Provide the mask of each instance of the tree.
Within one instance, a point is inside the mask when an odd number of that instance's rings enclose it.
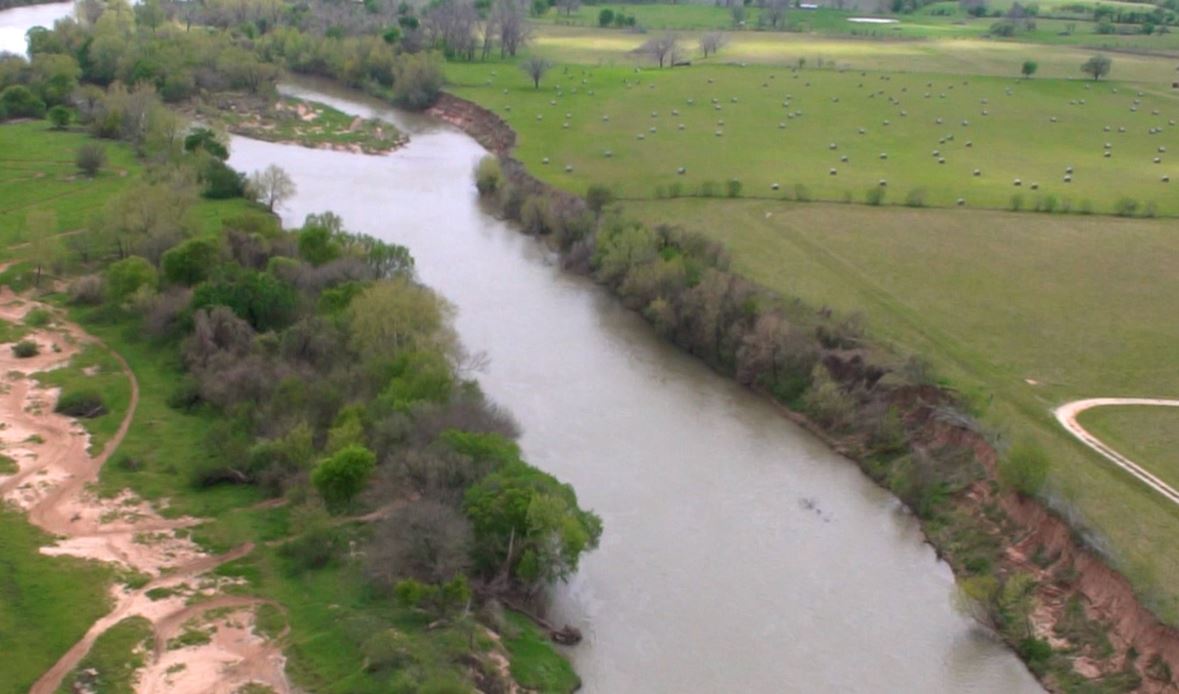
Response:
[[[664,67],[665,63],[674,64],[678,57],[678,36],[673,33],[667,33],[657,37],[651,38],[640,47],[640,51],[649,55],[658,62],[660,68]]]
[[[202,150],[219,160],[224,161],[228,159],[229,154],[228,149],[216,132],[211,129],[203,127],[196,127],[184,138],[184,150],[190,152]]]
[[[45,269],[60,263],[62,252],[62,246],[59,238],[54,235],[57,230],[57,216],[53,210],[37,209],[29,212],[26,217],[26,233],[29,239],[28,257],[35,267],[34,286],[39,288],[42,275]]]
[[[220,255],[220,250],[216,241],[208,238],[198,238],[188,240],[164,253],[161,264],[165,280],[174,284],[192,286],[205,280],[215,266]]]
[[[554,580],[563,580],[576,570],[581,553],[596,548],[602,527],[600,520],[594,513],[580,509],[573,489],[550,475],[520,461],[508,464],[486,476],[466,491],[463,508],[472,524],[476,538],[475,553],[476,565],[486,579],[512,581],[533,592]]]
[[[399,352],[437,348],[447,351],[453,348],[454,338],[447,323],[453,309],[445,301],[426,288],[404,279],[395,279],[372,285],[350,301],[348,312],[353,346],[363,359],[384,359],[396,356]]]
[[[593,211],[596,216],[601,214],[602,210],[614,199],[613,193],[608,186],[600,184],[591,184],[588,188],[585,198],[587,206]]]
[[[393,90],[393,99],[400,106],[413,110],[423,110],[434,104],[438,97],[444,80],[440,62],[433,53],[422,52],[417,54],[402,54],[393,66],[394,79]]]
[[[538,89],[540,80],[547,71],[552,68],[552,63],[542,57],[533,55],[531,56],[521,64],[521,68],[534,83],[534,88]]]
[[[529,25],[526,21],[526,8],[523,0],[496,0],[489,15],[488,25],[497,28],[500,44],[500,57],[515,56],[519,48],[525,44],[529,36]]]
[[[72,117],[71,111],[66,106],[58,105],[48,109],[47,115],[55,130],[64,130],[68,127]]]
[[[747,12],[746,8],[742,3],[738,2],[730,7],[730,12],[733,26],[738,27],[744,26],[746,20]]]
[[[1030,78],[1038,71],[1038,63],[1033,60],[1026,60],[1022,62],[1021,73],[1024,78]]]
[[[769,0],[763,10],[760,21],[764,23],[768,23],[772,29],[777,29],[785,23],[787,8],[787,0]]]
[[[709,57],[710,55],[718,53],[720,48],[726,43],[726,38],[723,32],[707,32],[700,37],[699,46],[705,58]]]
[[[143,287],[154,288],[157,282],[157,273],[153,265],[147,260],[139,256],[132,256],[111,264],[106,271],[106,283],[108,295],[115,301],[120,303]]]
[[[354,444],[342,449],[319,463],[311,473],[311,481],[330,509],[339,510],[356,496],[364,487],[375,468],[375,455],[362,445]]]
[[[598,23],[601,28],[608,28],[613,24],[615,16],[614,11],[608,8],[604,8],[599,12],[598,19]]]
[[[581,4],[581,0],[555,0],[554,5],[568,17],[575,11],[579,9]]]
[[[41,118],[45,115],[46,103],[23,85],[11,85],[0,92],[0,119],[25,118]]]
[[[275,207],[296,193],[296,185],[287,173],[279,167],[273,164],[261,171],[257,171],[249,178],[249,187],[255,199],[267,206],[269,210],[274,211]]]
[[[1098,80],[1102,77],[1108,75],[1112,66],[1112,61],[1109,57],[1100,54],[1090,57],[1081,67],[1081,72],[1092,76],[1094,80]]]
[[[445,582],[466,570],[470,563],[471,531],[470,523],[464,515],[450,506],[427,498],[401,507],[392,512],[388,518],[375,526],[372,540],[366,555],[367,573],[371,579],[392,586],[397,579],[410,578],[430,583]]]

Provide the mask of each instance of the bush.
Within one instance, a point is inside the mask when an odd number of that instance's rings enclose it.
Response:
[[[47,115],[55,130],[63,130],[67,128],[72,119],[72,113],[66,106],[58,105],[49,109]]]
[[[94,418],[107,413],[107,408],[101,395],[95,391],[85,390],[63,394],[55,406],[55,412],[76,418]]]
[[[157,282],[157,273],[153,265],[147,260],[138,256],[132,256],[109,265],[106,274],[106,283],[111,300],[121,302],[133,294],[142,287],[154,288]]]
[[[1022,209],[1024,200],[1022,194],[1017,193],[1012,195],[1010,202],[1009,209],[1012,211],[1019,211]]]
[[[599,27],[605,28],[609,27],[614,23],[615,17],[615,13],[610,8],[604,8],[599,12],[598,19]]]
[[[868,205],[875,206],[880,206],[883,202],[887,189],[875,186],[868,189],[865,194],[865,200]],[[911,198],[912,193],[910,193]]]
[[[475,171],[476,186],[479,194],[484,196],[493,194],[501,187],[502,173],[498,158],[493,155],[487,155],[480,160]]]
[[[52,317],[51,313],[46,308],[35,308],[27,313],[24,317],[23,322],[27,325],[34,327],[43,327],[49,324]]]
[[[614,197],[613,193],[608,186],[600,184],[592,184],[588,187],[585,199],[586,203],[595,215],[600,215],[603,209],[613,201]]]
[[[444,79],[441,66],[437,58],[425,52],[417,54],[402,54],[393,67],[394,76],[393,99],[399,105],[410,110],[423,110],[434,104],[439,96]]]
[[[731,179],[726,182],[726,195],[730,198],[736,198],[740,196],[742,191],[742,183],[736,179]]]
[[[1123,197],[1116,202],[1114,210],[1116,215],[1122,217],[1133,217],[1136,213],[1139,207],[1139,201],[1128,197]]]
[[[926,190],[923,188],[917,188],[910,191],[906,196],[905,205],[909,207],[914,207],[918,208],[926,206]]]
[[[106,153],[105,148],[95,143],[90,143],[82,145],[76,152],[75,162],[78,169],[87,176],[91,177],[95,176],[98,172],[106,163]]]
[[[1047,195],[1038,197],[1035,204],[1035,209],[1037,212],[1052,213],[1057,209],[1057,198],[1053,195]]]
[[[26,87],[22,85],[12,85],[0,92],[0,119],[31,118],[44,118],[46,111],[46,103]]]
[[[364,487],[369,477],[375,469],[375,455],[365,447],[355,444],[346,447],[320,462],[311,474],[311,481],[330,508],[338,509],[353,499]]]
[[[699,193],[700,196],[710,198],[716,196],[717,193],[716,182],[709,180],[700,184]]]
[[[12,353],[18,358],[30,358],[39,355],[39,347],[36,342],[29,340],[21,340],[12,346]]]
[[[1039,444],[1029,439],[1015,444],[999,465],[999,477],[1004,486],[1026,497],[1033,497],[1041,490],[1047,478],[1049,461],[1047,454]]]
[[[217,158],[210,157],[200,171],[200,179],[204,184],[202,195],[209,199],[227,199],[246,196],[247,179],[244,174],[233,169]]]
[[[808,188],[803,184],[799,183],[794,186],[795,199],[800,202],[808,202],[812,199]]]
[[[164,278],[170,283],[188,286],[194,285],[207,279],[211,269],[216,265],[220,252],[216,241],[206,238],[198,238],[186,241],[164,253],[161,262]]]
[[[544,194],[528,196],[521,210],[520,217],[521,224],[527,233],[537,235],[545,235],[551,232],[552,228],[549,201]]]
[[[102,277],[98,275],[87,275],[78,278],[70,284],[68,291],[70,304],[79,305],[97,305],[102,303],[104,299],[104,282]]]

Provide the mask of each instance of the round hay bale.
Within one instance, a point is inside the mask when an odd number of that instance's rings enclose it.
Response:
[[[779,190],[780,186],[779,187],[779,183],[775,182],[771,184],[771,189],[775,191]]]
[[[973,176],[977,177],[981,176],[981,170],[977,168],[973,170]]]
[[[542,164],[544,165],[548,165],[550,163],[550,159],[548,157],[544,157],[542,160]]]
[[[1022,182],[1019,178],[1015,178],[1013,181],[1013,185],[1017,187],[1021,186]]]
[[[573,172],[573,166],[569,164],[568,164],[564,167],[565,173],[569,173]]]
[[[960,197],[956,200],[957,207],[958,206],[964,206],[965,204],[965,199]]]
[[[882,153],[884,152],[880,153],[879,158],[882,160],[886,160],[888,157],[887,153]]]
[[[830,168],[829,171],[829,175],[833,176],[837,175],[837,170],[834,168]]]

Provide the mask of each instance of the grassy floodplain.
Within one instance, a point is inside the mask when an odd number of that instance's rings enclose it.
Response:
[[[1120,452],[1136,461],[1149,461],[1151,470],[1161,478],[1173,486],[1179,485],[1179,413],[1172,409],[1160,407],[1124,407],[1110,406],[1088,410],[1080,415],[1079,422],[1091,432]]]
[[[732,32],[720,56],[701,61],[695,45],[706,11],[695,7],[679,36],[694,65],[661,71],[635,51],[649,36],[566,25],[540,27],[531,50],[556,64],[536,90],[513,64],[448,64],[453,91],[493,109],[518,132],[516,154],[536,176],[579,194],[595,182],[610,185],[628,213],[650,224],[676,223],[724,242],[739,272],[790,297],[864,317],[873,337],[929,359],[946,382],[963,392],[1004,445],[1028,436],[1043,444],[1051,456],[1050,495],[1132,581],[1149,607],[1169,622],[1179,624],[1179,558],[1170,548],[1179,531],[1179,511],[1062,432],[1050,409],[1067,400],[1105,395],[1175,397],[1173,304],[1179,293],[1172,269],[1179,261],[1179,241],[1174,232],[1179,197],[1161,177],[1169,175],[1179,112],[1179,100],[1171,89],[1174,61],[1157,55],[1113,53],[1113,80],[1085,80],[1078,67],[1095,52],[1064,36],[1000,41],[956,34],[921,40],[880,40],[827,33]],[[1146,465],[1167,469],[1159,453],[1173,437],[1174,419],[1158,413],[1136,425],[1124,420],[1109,442]],[[1131,43],[1139,51],[1151,40],[1174,41],[1169,35],[1095,37]],[[901,21],[963,30],[940,17],[906,16]],[[1035,79],[1018,78],[1025,58],[1040,64]],[[880,208],[864,204],[883,178],[886,183]],[[725,199],[732,178],[741,181],[739,199]],[[627,13],[656,12],[633,4]],[[1125,440],[1145,435],[1141,448]]]

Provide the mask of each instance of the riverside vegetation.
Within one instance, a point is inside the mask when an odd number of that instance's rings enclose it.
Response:
[[[597,515],[579,508],[574,490],[522,460],[512,417],[487,401],[466,371],[475,361],[456,343],[446,302],[416,281],[409,249],[348,232],[331,212],[310,216],[299,229],[283,230],[257,199],[272,206],[295,191],[279,169],[248,177],[227,167],[227,145],[213,130],[191,127],[167,107],[170,81],[187,72],[204,89],[233,71],[215,61],[245,54],[220,32],[192,31],[112,3],[88,18],[31,35],[32,61],[6,55],[0,70],[4,103],[32,104],[32,110],[5,113],[21,122],[0,126],[0,143],[8,192],[0,224],[8,263],[0,282],[53,303],[128,360],[140,384],[140,405],[125,439],[99,479],[99,492],[113,497],[126,488],[149,501],[167,499],[167,514],[203,518],[190,537],[211,554],[249,545],[255,549],[215,570],[238,583],[235,592],[264,599],[282,608],[259,619],[259,628],[281,640],[295,684],[319,691],[506,691],[515,685],[542,691],[571,691],[578,681],[568,664],[548,644],[549,630],[504,612],[503,601],[526,610],[548,585],[569,576],[602,533]],[[142,580],[88,564],[72,575],[59,570],[74,563],[38,555],[39,535],[15,514],[5,514],[3,585],[15,597],[43,572],[59,577],[43,600],[5,600],[5,621],[50,637],[28,662],[7,658],[0,680],[23,690],[84,632],[100,609],[106,580],[141,586]],[[127,410],[127,386],[97,353],[82,353],[68,368],[45,377],[65,388],[58,407],[80,417],[97,444]],[[108,681],[111,691],[129,690],[144,625],[125,620],[102,636],[69,681]],[[169,46],[177,63],[147,73],[137,54],[160,55]],[[61,124],[32,119],[57,106],[70,111]],[[4,338],[15,344],[29,327],[5,323]],[[252,58],[241,59],[268,75],[268,67]]]
[[[658,330],[717,368],[809,414],[811,422],[835,444],[862,461],[867,471],[899,494],[924,520],[928,534],[964,579],[962,585],[981,618],[995,626],[1050,686],[1071,691],[1095,687],[1112,691],[1165,687],[1171,678],[1168,662],[1154,640],[1137,640],[1117,623],[1127,608],[1124,599],[1110,610],[1110,600],[1095,596],[1087,576],[1099,574],[1104,566],[1066,540],[1069,533],[1025,532],[1027,528],[1049,528],[1056,519],[1036,515],[1038,507],[1027,498],[1052,492],[1056,486],[1059,445],[1036,430],[1031,436],[1021,422],[1016,428],[1018,445],[999,444],[1008,451],[999,463],[994,448],[985,441],[976,417],[988,415],[974,388],[958,397],[940,386],[926,362],[880,344],[878,327],[890,314],[873,314],[867,323],[847,314],[814,308],[803,300],[785,299],[742,277],[752,256],[735,244],[730,253],[716,243],[719,233],[708,238],[660,222],[672,218],[672,202],[648,203],[669,205],[642,215],[649,223],[633,222],[626,212],[612,210],[611,200],[619,195],[670,198],[673,185],[681,185],[675,196],[703,191],[707,179],[685,188],[680,182],[706,165],[675,163],[685,170],[668,169],[665,158],[641,156],[643,143],[659,145],[668,128],[650,123],[648,96],[671,84],[670,101],[659,103],[658,113],[675,115],[672,110],[687,109],[687,81],[700,79],[702,89],[717,80],[722,83],[714,89],[741,90],[714,104],[692,95],[706,110],[711,105],[745,114],[740,105],[769,88],[770,80],[802,83],[809,77],[820,96],[815,113],[840,114],[845,108],[821,105],[824,98],[850,103],[851,98],[837,89],[861,90],[845,82],[872,78],[898,93],[877,94],[871,102],[880,117],[895,112],[887,127],[908,143],[885,161],[910,155],[918,140],[917,119],[899,114],[910,109],[894,101],[918,97],[913,91],[937,78],[948,93],[959,84],[939,72],[946,61],[954,75],[972,72],[1017,76],[1021,66],[1011,62],[1011,43],[933,43],[928,51],[913,52],[907,44],[881,41],[841,43],[760,31],[738,34],[728,47],[721,46],[720,60],[746,60],[779,64],[774,68],[747,68],[736,65],[687,70],[649,70],[654,50],[662,44],[663,58],[675,57],[677,44],[616,30],[589,30],[528,24],[526,7],[500,2],[484,8],[451,1],[422,10],[374,3],[344,7],[315,2],[298,11],[281,11],[262,2],[232,7],[213,2],[200,6],[145,3],[134,12],[114,3],[115,12],[99,12],[100,4],[87,3],[78,22],[64,22],[51,32],[33,32],[33,63],[48,61],[42,54],[75,59],[84,81],[111,85],[97,113],[104,113],[107,98],[113,104],[153,102],[151,91],[168,100],[171,93],[185,94],[190,78],[193,91],[273,85],[275,64],[296,72],[329,77],[408,107],[426,107],[439,97],[443,67],[433,47],[452,61],[444,68],[453,77],[455,91],[499,110],[521,132],[521,158],[543,179],[584,195],[586,200],[553,191],[524,172],[519,164],[506,160],[498,172],[495,164],[484,164],[479,176],[480,190],[499,204],[505,216],[518,220],[529,230],[552,239],[570,267],[593,274],[651,320]],[[1100,108],[1095,117],[1088,104],[1059,103],[1059,109],[1075,108],[1077,126],[1096,138],[1105,137],[1100,117],[1116,114],[1118,99],[1126,100],[1126,118],[1150,119],[1150,128],[1171,128],[1161,111],[1170,103],[1165,96],[1153,93],[1128,95],[1133,86],[1113,85],[1100,101],[1082,85],[1037,79],[1016,86],[1033,94],[1034,112],[1051,122],[1056,98],[1091,101]],[[749,152],[763,149],[781,117],[739,125],[735,134],[747,134],[734,146],[731,127],[720,137],[691,130],[694,146],[684,151],[709,153],[705,161],[738,161]],[[622,110],[610,120],[622,124],[626,143],[607,155],[592,140],[571,138],[584,129],[557,125],[575,121],[573,108],[564,119],[566,105],[577,102],[576,118],[582,118],[598,93]],[[129,140],[150,160],[154,142],[183,140],[167,127],[167,113],[156,109],[147,129],[142,118],[109,117],[125,126],[102,130],[88,112],[89,102],[83,98],[69,103],[94,132],[109,137],[125,129]],[[1099,535],[1080,531],[1091,546],[1124,568],[1114,551],[1133,552],[1166,566],[1171,557],[1152,550],[1167,522],[1152,522],[1134,543],[1116,536],[1113,549]],[[829,168],[838,168],[846,162],[828,163],[827,158],[851,155],[830,147],[830,138],[816,136],[809,103],[800,122],[797,114],[783,130],[792,135],[798,128],[823,146],[804,155],[823,166],[798,175],[815,178],[814,190],[830,186]],[[953,189],[914,198],[904,184],[905,196],[880,193],[881,188],[897,189],[897,178],[882,187],[870,171],[867,187],[874,191],[870,198],[858,185],[850,189],[852,198],[893,211],[885,203],[914,200],[916,204],[956,204],[956,197],[968,197]],[[27,88],[34,100],[18,90],[11,103],[36,105],[38,97],[49,107],[45,84],[28,63],[9,58],[5,86]],[[1078,73],[1085,54],[1068,47],[1036,46],[1040,75],[1059,76]],[[1031,192],[1032,176],[1021,182],[1021,207],[1037,206],[1041,212],[1060,213],[1062,197],[1048,186],[1065,184],[1050,167],[1044,175],[1044,192]],[[1168,585],[1144,571],[1127,571],[1162,616],[1173,615],[1174,599]],[[462,124],[478,131],[480,124],[492,124],[478,133],[491,150],[506,154],[514,138],[492,115],[477,112]],[[1172,71],[1151,57],[1117,56],[1114,70],[1130,79],[1153,79]],[[295,670],[311,680],[347,660],[348,654],[326,654],[295,647],[293,663],[315,663]],[[196,180],[209,196],[217,169],[214,137],[197,134],[192,147],[194,158],[215,175],[198,172]],[[745,173],[712,172],[711,193],[739,198],[754,192],[755,182],[743,181]],[[762,166],[764,196],[811,199],[810,186],[791,180],[776,192],[771,185],[781,178]],[[1167,214],[1166,198],[1151,197],[1132,187],[1124,191],[1136,204],[1122,208],[1129,214]],[[128,474],[150,497],[173,493],[168,474]],[[1023,149],[1029,151],[1050,142],[1030,166],[1050,166],[1064,140],[1036,135]],[[912,160],[899,168],[903,175],[934,177],[942,185],[940,163]],[[999,191],[1012,183],[991,181],[981,188],[984,205],[1005,206],[1014,199]],[[625,158],[632,164],[616,189],[595,184],[612,176],[596,174]],[[1101,176],[1083,184],[1103,195],[1122,192],[1123,176]],[[1137,155],[1146,157],[1145,146],[1159,140],[1159,134],[1139,131],[1124,133],[1134,139]],[[1087,211],[1080,200],[1070,201],[1070,211],[1106,212],[1116,210],[1108,199],[1098,205],[1096,192]],[[240,514],[232,528],[215,523],[229,538],[259,520],[252,514]],[[925,71],[917,76],[892,73],[861,75],[868,60],[876,67]],[[991,129],[1000,158],[1014,156],[1004,140],[1014,132]],[[531,74],[522,74],[513,64],[517,52],[527,53],[530,34],[533,53],[526,62]],[[962,115],[979,111],[963,128],[976,127],[985,105],[961,103]],[[365,456],[349,455],[337,465],[346,470],[365,469]],[[229,481],[247,479],[257,471],[236,469],[219,473]],[[710,198],[701,201],[723,216],[724,204],[742,204]],[[74,241],[72,236],[61,240],[87,254],[86,236]],[[219,176],[232,184],[232,195],[245,186],[241,177]],[[590,67],[589,61],[616,61],[627,67]],[[944,371],[944,355],[935,349],[927,356]],[[276,593],[291,586],[280,581],[261,581]],[[964,52],[972,58],[968,67],[949,59]],[[552,148],[565,146],[575,160],[559,158]],[[760,229],[754,223],[730,230],[736,235]],[[1123,481],[1097,480],[1108,488],[1122,489]],[[536,108],[517,108],[515,117],[506,108],[519,102]],[[1036,225],[1053,216],[1022,216]],[[270,579],[272,565],[263,564],[258,573]],[[823,195],[843,200],[837,186]],[[34,227],[30,218],[17,222],[22,229]],[[127,254],[123,241],[116,241],[117,254]],[[681,36],[678,45],[681,58],[688,38]],[[333,622],[330,615],[319,613],[320,624]],[[1068,502],[1057,498],[1057,506],[1071,512]],[[678,16],[676,8],[662,8],[670,18]],[[241,572],[249,577],[257,567],[247,565]],[[962,136],[949,141],[968,149]],[[836,69],[812,70],[819,65],[832,66],[831,55]],[[323,489],[334,490],[338,485],[323,481]],[[437,594],[426,601],[435,605],[443,597]],[[174,51],[161,48],[172,44],[186,48]],[[314,587],[327,591],[328,578]],[[359,577],[345,589],[364,585]],[[1079,516],[1073,515],[1074,528],[1082,527]],[[783,274],[776,266],[769,271],[776,277]],[[219,31],[196,30],[203,26],[223,29]],[[508,89],[511,100],[500,98],[504,89]],[[550,16],[554,11],[539,8],[538,13]],[[815,54],[826,55],[827,63],[820,63]],[[1126,505],[1143,512],[1141,503]],[[993,88],[1003,83],[981,81]],[[524,575],[533,575],[530,561]],[[337,580],[340,574],[320,573]],[[556,59],[566,63],[553,70]],[[1166,185],[1156,178],[1150,186]],[[1154,635],[1149,628],[1136,634]],[[97,94],[84,88],[80,95]],[[275,278],[282,265],[276,260]],[[344,233],[336,228],[328,237]],[[1113,532],[1105,523],[1098,529]],[[97,331],[101,323],[87,324]],[[344,660],[328,664],[337,655]],[[318,218],[310,226],[325,224]],[[797,59],[810,56],[809,64]]]

